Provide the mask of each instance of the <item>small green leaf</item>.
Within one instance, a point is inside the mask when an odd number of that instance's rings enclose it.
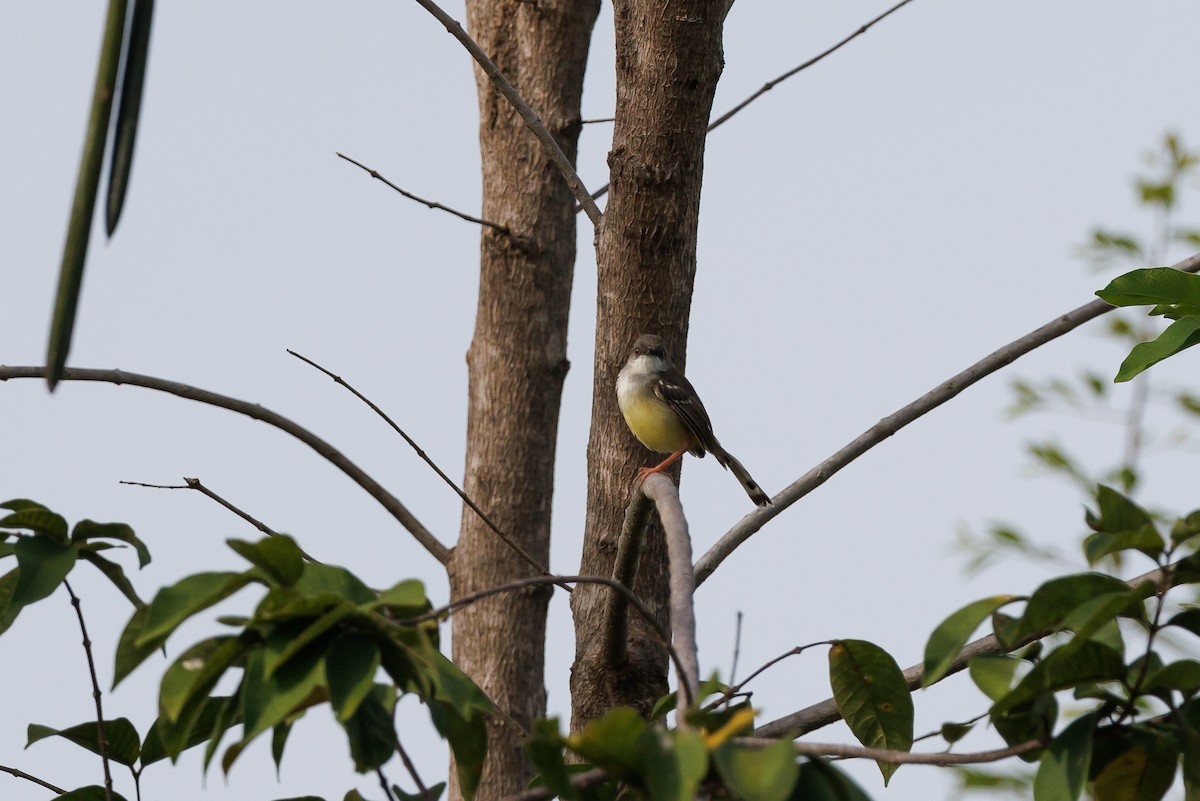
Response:
[[[282,722],[304,704],[323,682],[323,661],[319,652],[312,651],[298,655],[268,678],[265,674],[266,651],[261,648],[252,652],[247,660],[242,686],[244,727],[243,744],[248,743],[260,733]]]
[[[379,647],[366,635],[353,634],[339,639],[325,654],[325,672],[329,688],[331,705],[339,721],[345,722],[353,715],[358,706],[371,690],[381,662]]]
[[[989,715],[992,725],[1009,746],[1035,739],[1049,739],[1058,715],[1058,706],[1053,694],[1044,694],[1010,709],[1001,709],[995,704]],[[1020,756],[1023,761],[1037,761],[1041,752],[1030,752]]]
[[[264,666],[267,679],[297,654],[327,634],[344,621],[358,613],[357,607],[344,601],[342,604],[331,609],[285,642],[278,652],[268,649],[268,656]]]
[[[84,520],[77,523],[72,532],[72,541],[79,542],[90,541],[96,539],[114,539],[132,546],[138,555],[139,567],[145,567],[151,560],[151,555],[147,547],[136,535],[131,527],[122,523],[99,523],[89,520]]]
[[[68,540],[68,526],[66,520],[61,516],[37,505],[23,507],[13,513],[0,518],[0,529],[18,529],[29,530],[65,544]]]
[[[1162,553],[1165,544],[1162,537],[1152,525],[1146,525],[1137,529],[1113,533],[1105,532],[1092,533],[1085,538],[1083,545],[1084,553],[1089,565],[1094,565],[1107,556],[1127,550],[1136,550],[1153,559]]]
[[[922,687],[927,687],[937,682],[945,675],[958,653],[974,631],[997,609],[1017,599],[1019,596],[1001,595],[974,602],[953,613],[940,624],[931,635],[926,645]]]
[[[271,747],[272,757],[276,767],[277,780],[279,779],[282,759],[288,737],[291,731],[292,725],[290,722],[284,722],[274,727],[272,734],[272,740]]]
[[[624,780],[632,779],[640,773],[642,764],[642,754],[639,744],[639,739],[648,726],[637,712],[630,708],[618,707],[589,723],[582,731],[567,738],[568,747],[587,761],[606,770],[616,778]]]
[[[694,801],[697,796],[697,788],[708,772],[709,763],[708,752],[704,739],[696,730],[680,729],[668,732],[655,728],[648,728],[639,739],[642,744],[644,755],[643,777],[651,801]]]
[[[1043,584],[1032,594],[1018,625],[1012,636],[1015,641],[1047,631],[1057,630],[1062,627],[1062,621],[1077,607],[1104,593],[1129,593],[1129,588],[1125,583],[1111,576],[1098,573],[1083,573],[1053,579]]]
[[[144,767],[169,757],[175,758],[184,751],[205,742],[217,742],[226,729],[240,722],[237,712],[238,704],[232,703],[236,696],[208,696],[203,702],[198,714],[187,720],[174,724],[162,717],[158,718],[147,733],[142,743],[141,762]]]
[[[1200,662],[1193,660],[1179,660],[1172,663],[1151,674],[1142,691],[1149,693],[1168,693],[1172,691],[1180,692],[1185,696],[1191,696],[1200,691]]]
[[[167,637],[165,634],[147,641],[143,644],[139,644],[148,614],[148,607],[140,607],[134,612],[123,631],[118,643],[116,654],[113,684],[114,688],[150,655],[161,648]]]
[[[304,569],[304,564],[302,552],[292,537],[285,535],[276,535],[267,537],[254,543],[236,539],[230,539],[226,541],[230,548],[262,571],[274,581],[284,586],[292,586],[298,581]]]
[[[142,645],[168,636],[181,624],[189,618],[228,597],[251,582],[253,577],[242,573],[221,572],[198,573],[185,578],[173,585],[159,590],[149,607],[149,611],[137,644]]]
[[[305,564],[300,578],[293,587],[297,593],[310,596],[316,596],[328,593],[360,605],[370,603],[376,600],[375,593],[353,574],[343,568],[320,564]]]
[[[1177,544],[1181,544],[1200,534],[1200,509],[1190,513],[1185,517],[1176,520],[1172,527],[1170,538],[1173,543]]]
[[[240,638],[232,636],[219,636],[202,641],[194,645],[181,654],[164,673],[161,684],[159,702],[160,714],[170,722],[177,722],[183,715],[186,708],[203,702],[222,675],[245,653],[250,646]]]
[[[125,718],[105,721],[106,755],[119,764],[132,767],[137,761],[140,753],[140,736],[131,722]],[[36,724],[29,724],[27,731],[27,747],[40,740],[53,736],[59,736],[96,754],[100,754],[98,724],[93,720],[63,729],[58,729]]]
[[[564,801],[578,801],[579,793],[570,783],[570,772],[564,758],[564,739],[560,733],[558,718],[551,719],[538,719],[533,722],[532,735],[526,743],[525,749],[530,761],[539,772],[530,787],[543,786]]]
[[[35,536],[19,538],[15,546],[15,553],[20,572],[13,594],[9,602],[12,607],[20,608],[47,597],[57,589],[74,567],[78,552],[78,546],[60,542],[47,536]]]
[[[396,751],[397,734],[392,721],[394,698],[388,698],[390,686],[379,685],[373,688],[354,713],[343,725],[349,742],[351,755],[357,771],[361,773],[381,767],[389,761]]]
[[[1093,641],[1077,638],[1053,652],[1040,662],[1018,683],[1017,687],[993,706],[993,713],[1004,713],[1028,703],[1037,697],[1084,683],[1125,679],[1126,666],[1122,655],[1104,645]]]
[[[1157,304],[1171,304],[1186,307],[1200,313],[1200,276],[1166,267],[1137,269],[1114,278],[1105,289],[1096,292],[1097,296],[1114,306],[1139,306]]]
[[[56,796],[56,801],[106,801],[109,797],[104,787],[96,785],[93,785],[73,790],[61,795]],[[115,791],[111,793],[111,801],[126,801],[125,797]]]
[[[834,642],[829,652],[830,680],[837,708],[855,736],[866,747],[906,751],[912,747],[914,712],[911,696],[902,672],[894,660],[886,651],[871,643],[859,640],[839,640]],[[897,768],[897,764],[878,762],[886,784]]]
[[[948,722],[943,724],[940,730],[940,735],[946,743],[951,745],[966,736],[973,729],[974,723],[954,723]]]
[[[1177,613],[1169,619],[1165,625],[1180,627],[1200,637],[1200,608],[1190,608]]]
[[[49,510],[44,505],[28,499],[14,499],[0,503],[0,509],[3,509],[16,512],[31,509]]]
[[[799,770],[791,741],[781,740],[765,748],[750,748],[730,742],[724,743],[711,754],[718,773],[735,796],[746,801],[785,801],[790,795],[797,781]]]
[[[145,606],[120,565],[101,556],[92,549],[93,545],[83,545],[79,552],[79,557],[97,567],[137,609]]]
[[[431,607],[422,582],[418,580],[406,580],[400,582],[389,589],[380,594],[377,600],[370,605],[374,607],[388,607],[396,618],[414,617],[428,611]]]
[[[796,782],[791,797],[791,801],[872,801],[870,797],[848,776],[825,759],[813,758],[800,765]]]
[[[1050,744],[1041,757],[1033,788],[1035,801],[1077,801],[1088,778],[1092,749],[1092,736],[1100,715],[1093,713],[1078,718],[1063,730]]]
[[[1173,749],[1160,737],[1140,731],[1131,732],[1131,747],[1110,761],[1095,778],[1094,795],[1096,801],[1157,801],[1165,796],[1174,780],[1177,756]]]
[[[1165,329],[1156,339],[1136,345],[1122,363],[1114,380],[1118,383],[1128,381],[1155,364],[1199,343],[1200,343],[1200,316],[1188,316],[1177,320]]]

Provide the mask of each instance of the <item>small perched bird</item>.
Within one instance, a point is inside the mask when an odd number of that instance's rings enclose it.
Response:
[[[673,364],[666,353],[664,340],[654,335],[641,335],[634,344],[627,362],[619,373],[616,385],[619,407],[630,430],[642,444],[654,451],[671,455],[654,468],[640,468],[638,477],[643,480],[651,474],[662,471],[688,451],[700,458],[710,450],[721,465],[733,472],[751,499],[759,506],[770,505],[770,499],[754,480],[743,465],[723,448],[714,435],[710,419],[693,386]]]

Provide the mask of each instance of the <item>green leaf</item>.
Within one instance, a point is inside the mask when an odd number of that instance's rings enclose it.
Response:
[[[0,529],[18,529],[29,530],[65,544],[68,540],[68,526],[66,521],[63,517],[40,506],[27,506],[13,513],[0,518]]]
[[[1089,565],[1094,565],[1107,556],[1126,550],[1135,550],[1144,554],[1154,560],[1162,552],[1165,544],[1162,537],[1152,525],[1145,525],[1138,529],[1114,533],[1104,532],[1094,533],[1086,537],[1083,544],[1085,556]]]
[[[1019,640],[1029,636],[1060,629],[1063,621],[1073,610],[1097,596],[1106,593],[1130,592],[1128,586],[1114,577],[1098,573],[1083,573],[1053,579],[1043,584],[1032,594],[1018,625],[1012,635],[1013,640]]]
[[[394,692],[389,694],[390,685],[379,685],[374,687],[350,718],[343,724],[356,770],[361,773],[381,767],[389,761],[396,751],[397,734],[393,725]]]
[[[799,769],[791,742],[787,740],[780,740],[765,748],[750,748],[726,742],[712,753],[713,762],[719,774],[735,796],[746,801],[784,801],[789,798],[798,777]]]
[[[109,579],[137,609],[145,606],[120,565],[101,556],[91,549],[91,545],[83,545],[79,552],[79,557],[95,566],[104,575]]]
[[[1190,513],[1185,517],[1176,520],[1172,527],[1170,538],[1172,542],[1178,545],[1183,543],[1195,536],[1200,535],[1200,509]],[[1197,413],[1200,413],[1200,407],[1197,407]]]
[[[1155,364],[1199,343],[1200,343],[1200,316],[1188,316],[1177,320],[1165,329],[1156,339],[1136,345],[1122,363],[1114,381],[1119,382],[1128,381]]]
[[[1157,801],[1164,797],[1173,782],[1176,769],[1177,754],[1161,737],[1141,731],[1132,731],[1130,739],[1131,747],[1109,762],[1095,778],[1094,797],[1097,801]]]
[[[799,766],[797,779],[791,797],[791,801],[871,801],[870,797],[848,776],[825,759],[812,758]]]
[[[1018,684],[1016,688],[994,705],[993,713],[1007,712],[1031,701],[1038,696],[1073,687],[1083,683],[1125,679],[1126,666],[1122,655],[1110,648],[1097,642],[1077,638],[1066,646],[1057,649],[1036,665]]]
[[[14,607],[20,608],[47,597],[55,591],[71,571],[77,560],[78,546],[60,542],[45,535],[19,538],[15,546],[15,553],[20,572],[15,589],[9,603]]]
[[[168,636],[181,624],[192,616],[212,606],[241,589],[252,581],[252,577],[243,573],[218,572],[196,574],[185,578],[173,585],[159,590],[149,607],[149,612],[137,644],[142,645]]]
[[[360,605],[370,603],[376,600],[375,593],[353,574],[343,568],[320,564],[305,564],[300,578],[293,587],[300,595],[317,596],[328,593]]]
[[[1186,696],[1191,696],[1200,690],[1200,662],[1193,660],[1179,660],[1172,663],[1151,674],[1142,690],[1147,693],[1166,694],[1176,690]]]
[[[974,723],[959,723],[945,722],[941,727],[939,731],[940,735],[946,743],[951,745],[966,736],[973,729]]]
[[[1016,670],[1023,660],[1003,655],[997,656],[980,656],[972,658],[968,663],[968,672],[973,682],[993,703],[1011,691]]]
[[[149,611],[149,607],[140,607],[135,611],[126,625],[119,640],[116,653],[113,684],[114,688],[148,657],[161,648],[167,638],[166,634],[148,640],[139,645]]]
[[[237,696],[210,696],[204,699],[198,713],[188,720],[174,724],[160,716],[152,725],[142,743],[141,762],[143,767],[170,757],[174,758],[186,750],[213,739],[219,742],[219,737],[226,730],[240,721],[237,704],[232,702]]]
[[[423,583],[419,580],[411,579],[402,581],[380,594],[377,600],[370,604],[371,608],[384,607],[389,609],[394,617],[400,619],[417,616],[429,611],[432,607],[426,595]]]
[[[16,568],[0,577],[0,633],[6,631],[12,624],[23,607],[10,604],[20,576],[20,568]]]
[[[277,652],[269,648],[265,668],[267,678],[303,650],[331,631],[341,623],[358,612],[357,607],[346,602],[333,608],[307,626],[301,631],[288,639]]]
[[[564,740],[560,732],[558,718],[534,720],[532,728],[532,735],[526,743],[525,748],[531,762],[539,772],[530,787],[543,786],[564,801],[577,801],[579,793],[570,783],[570,772],[564,758]]]
[[[130,20],[128,42],[119,77],[120,99],[113,126],[113,144],[111,154],[109,185],[106,206],[106,227],[109,238],[115,232],[127,191],[130,176],[147,64],[154,2],[150,0],[134,0]]]
[[[260,733],[282,722],[308,701],[323,682],[323,661],[319,652],[313,651],[300,654],[269,677],[265,675],[266,650],[258,649],[250,653],[246,663],[242,687],[244,728],[243,745],[248,743]]]
[[[1099,297],[1111,305],[1119,307],[1159,304],[1171,304],[1186,308],[1189,313],[1200,313],[1200,276],[1166,267],[1137,269],[1114,278],[1105,289],[1095,292]]]
[[[132,767],[137,761],[140,753],[140,736],[131,722],[125,718],[105,721],[106,755],[119,764]],[[96,754],[100,754],[97,722],[93,720],[60,730],[37,724],[29,724],[27,731],[27,747],[40,740],[53,736],[61,737]]]
[[[219,680],[230,667],[246,653],[251,645],[238,636],[217,636],[197,643],[180,655],[164,673],[160,688],[159,706],[161,715],[171,722],[178,722],[188,707],[202,703]]]
[[[708,772],[709,760],[704,738],[695,730],[683,729],[667,732],[657,728],[648,728],[640,738],[644,749],[644,779],[651,801],[694,801],[697,796],[697,788]]]
[[[1002,709],[995,705],[990,713],[990,719],[993,726],[1009,746],[1035,739],[1049,739],[1058,716],[1058,707],[1055,697],[1051,694],[1043,694],[1010,709]],[[1023,761],[1037,761],[1041,752],[1030,752],[1020,756]]]
[[[72,532],[72,541],[81,542],[97,539],[114,539],[132,546],[138,555],[139,567],[145,567],[151,560],[151,555],[147,547],[136,535],[131,527],[122,523],[99,523],[89,520],[84,520],[77,523]]]
[[[1092,749],[1092,736],[1100,716],[1095,712],[1080,717],[1067,726],[1050,744],[1042,756],[1033,786],[1035,801],[1077,801],[1088,778]]]
[[[859,640],[839,640],[834,642],[829,652],[830,680],[837,708],[855,736],[865,747],[907,751],[912,747],[914,712],[911,696],[902,672],[894,660],[886,651],[871,643]],[[898,766],[891,763],[878,762],[886,785]]]
[[[1105,485],[1099,485],[1096,494],[1099,516],[1088,510],[1086,516],[1088,525],[1096,531],[1114,533],[1135,530],[1147,525],[1153,526],[1151,515],[1124,495]]]
[[[271,747],[272,757],[276,767],[277,780],[279,779],[282,759],[288,737],[293,725],[289,722],[284,722],[274,727],[272,734],[272,740]]]
[[[340,638],[325,654],[325,672],[330,694],[330,703],[339,721],[344,722],[352,716],[359,705],[371,690],[381,662],[379,647],[368,637],[357,633]]]
[[[392,792],[399,801],[437,801],[445,791],[446,787],[446,782],[440,782],[431,786],[427,787],[425,793],[409,793],[405,792],[397,785],[392,784]],[[561,793],[557,795],[566,801],[570,801],[570,797],[564,796]],[[348,796],[344,801],[351,801]]]
[[[473,799],[481,777],[487,753],[487,730],[484,715],[477,713],[463,715],[451,705],[440,701],[427,699],[431,719],[436,729],[447,741],[452,751],[460,788],[466,801]]]
[[[1165,625],[1180,627],[1200,637],[1200,608],[1190,608],[1177,613],[1169,619]]]
[[[304,564],[302,552],[292,537],[285,535],[276,535],[267,537],[254,543],[236,539],[230,539],[226,541],[230,548],[257,567],[275,582],[284,586],[293,586],[299,579],[304,569]]]
[[[633,779],[641,772],[642,756],[639,739],[648,726],[637,712],[630,708],[618,707],[591,722],[579,733],[568,736],[566,741],[571,750],[595,766],[603,768],[615,778],[626,781]]]
[[[56,796],[56,801],[106,801],[108,798],[105,788],[97,785],[92,785],[70,791],[64,794]],[[111,795],[112,801],[126,801],[125,797],[114,791]]]
[[[0,503],[0,509],[15,511],[22,511],[28,509],[32,509],[49,510],[44,505],[28,499],[14,499]]]
[[[947,672],[961,648],[965,645],[972,633],[997,609],[1017,599],[1019,596],[1001,595],[974,602],[958,610],[947,618],[934,630],[926,644],[922,687],[930,686],[940,680]]]

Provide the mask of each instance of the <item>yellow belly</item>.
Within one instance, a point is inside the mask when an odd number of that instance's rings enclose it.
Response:
[[[693,446],[693,438],[691,433],[674,412],[664,403],[653,397],[627,397],[619,397],[619,404],[627,425],[641,443],[651,450],[663,453],[670,453]]]

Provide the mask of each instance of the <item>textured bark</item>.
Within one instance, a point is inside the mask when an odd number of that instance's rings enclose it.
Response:
[[[517,114],[476,67],[483,179],[482,217],[509,227],[514,237],[482,229],[479,297],[475,332],[468,352],[469,396],[465,491],[504,530],[544,565],[548,563],[554,456],[562,383],[567,371],[566,338],[576,234],[573,200],[560,173]],[[531,776],[522,746],[532,720],[545,714],[543,671],[546,609],[551,587],[495,597],[464,609],[453,617],[453,659],[501,708],[489,730],[489,755],[477,798],[488,801],[523,790]],[[591,31],[599,6],[598,0],[467,0],[467,30],[543,120],[573,162],[580,130],[580,96]],[[460,537],[449,566],[452,597],[531,575],[535,571],[464,507]],[[452,770],[451,799],[462,797]]]
[[[655,333],[666,339],[676,363],[682,364],[695,271],[697,230],[705,136],[716,86],[723,67],[722,29],[728,3],[711,0],[614,0],[617,88],[613,146],[609,158],[611,189],[598,241],[598,299],[592,417],[588,449],[589,467],[588,510],[581,574],[609,576],[636,466],[650,464],[651,455],[628,432],[617,408],[614,387],[616,376],[635,337],[642,333]],[[667,664],[665,651],[639,619],[631,620],[628,662],[613,669],[598,647],[608,589],[579,586],[570,600],[576,628],[576,660],[571,673],[573,728],[578,728],[617,704],[646,710],[666,690]],[[660,530],[653,526],[648,536],[634,590],[665,621],[667,588],[665,548]]]

